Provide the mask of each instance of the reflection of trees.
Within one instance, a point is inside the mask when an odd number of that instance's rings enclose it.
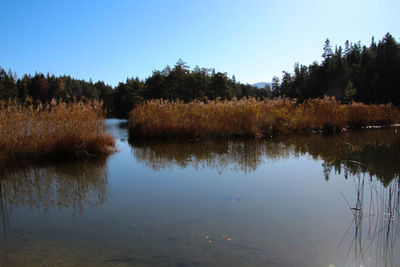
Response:
[[[309,154],[315,159],[321,158],[324,162],[324,172],[328,180],[329,174],[332,169],[339,173],[343,171],[346,177],[350,174],[353,175],[361,173],[367,174],[378,177],[384,184],[388,184],[392,179],[400,175],[400,159],[399,155],[400,149],[400,135],[396,129],[390,128],[386,129],[377,129],[343,133],[332,136],[318,135],[313,135],[305,137],[295,137],[285,143],[292,144],[295,148],[295,154]]]
[[[242,172],[254,171],[265,160],[274,160],[302,155],[310,155],[315,159],[323,159],[324,172],[327,180],[332,169],[339,173],[344,171],[346,175],[350,174],[365,173],[376,176],[386,184],[400,174],[400,158],[398,154],[400,150],[400,137],[395,128],[377,129],[343,133],[331,136],[316,134],[304,136],[293,136],[278,140],[213,140],[192,142],[178,141],[166,141],[131,142],[132,150],[137,160],[155,169],[171,168],[175,166],[184,167],[190,166],[197,168],[206,166],[220,170],[231,168]]]
[[[400,212],[399,208],[400,200],[400,178],[398,177],[389,184],[385,186],[379,182],[371,180],[359,175],[357,178],[353,176],[356,193],[355,205],[351,206],[352,201],[349,202],[343,194],[343,196],[353,215],[353,219],[342,240],[339,245],[341,247],[346,238],[352,240],[348,248],[348,252],[343,262],[353,261],[355,266],[397,266],[395,258],[397,251],[393,251],[400,236]]]

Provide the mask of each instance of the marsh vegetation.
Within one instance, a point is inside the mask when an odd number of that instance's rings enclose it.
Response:
[[[130,134],[135,138],[185,138],[232,137],[266,137],[296,133],[307,133],[312,131],[333,132],[339,132],[347,129],[371,126],[389,126],[400,121],[400,111],[390,104],[370,105],[359,103],[342,104],[333,98],[326,97],[321,99],[312,99],[301,102],[291,99],[258,100],[254,98],[235,100],[212,100],[204,102],[196,101],[185,103],[181,101],[151,100],[135,107],[130,114]]]
[[[52,100],[50,103],[44,104],[39,101],[27,100],[23,105],[15,101],[0,101],[0,156],[1,164],[10,163],[18,161],[34,161],[52,158],[74,158],[94,154],[101,154],[108,153],[114,145],[114,140],[112,136],[106,132],[104,121],[104,113],[101,101],[74,101],[68,102]]]

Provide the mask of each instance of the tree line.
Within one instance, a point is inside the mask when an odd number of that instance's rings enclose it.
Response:
[[[324,95],[333,96],[337,99],[345,103],[353,101],[361,102],[369,104],[374,103],[392,103],[400,106],[400,45],[389,32],[377,44],[373,37],[370,46],[362,46],[360,42],[354,43],[345,42],[344,48],[336,46],[334,51],[329,39],[326,40],[323,48],[322,61],[320,64],[316,62],[308,66],[295,64],[293,73],[284,71],[281,79],[274,77],[272,83],[273,95],[278,97],[283,96],[300,99],[300,101],[311,98],[323,97]]]
[[[45,102],[55,98],[66,100],[73,99],[99,99],[103,100],[109,116],[125,116],[137,104],[145,100],[162,98],[171,100],[180,99],[184,101],[211,99],[221,98],[226,99],[249,97],[265,98],[280,97],[296,98],[301,101],[311,98],[317,98],[325,95],[332,96],[343,102],[357,101],[367,103],[392,103],[400,106],[400,45],[389,32],[377,44],[373,37],[369,47],[346,41],[344,48],[336,46],[334,51],[329,39],[325,41],[321,63],[315,62],[308,66],[295,64],[293,73],[283,72],[282,78],[273,77],[271,89],[268,85],[262,89],[235,81],[235,76],[229,77],[224,72],[217,72],[213,69],[196,67],[191,69],[181,59],[172,68],[168,66],[161,70],[154,70],[152,75],[143,80],[137,78],[130,78],[114,87],[106,84],[102,81],[95,82],[76,79],[66,75],[60,76],[38,73],[33,76],[26,74],[20,78],[15,74],[0,67],[0,100],[18,99],[22,102],[28,97]]]
[[[114,87],[106,84],[102,81],[95,82],[80,80],[65,75],[57,77],[53,75],[38,73],[32,76],[26,74],[20,79],[11,70],[7,72],[0,67],[0,99],[18,99],[22,102],[28,97],[45,102],[49,101],[53,98],[62,99],[66,101],[73,99],[99,99],[103,100],[109,116],[126,116],[135,105],[146,100],[163,98],[171,100],[180,99],[186,102],[193,100],[215,99],[218,97],[222,99],[249,97],[266,98],[272,96],[269,86],[261,89],[248,84],[244,84],[236,81],[235,76],[229,78],[226,73],[217,72],[213,69],[196,67],[192,70],[180,59],[172,69],[168,66],[161,71],[157,70],[153,71],[152,75],[144,80],[137,78],[130,78]]]

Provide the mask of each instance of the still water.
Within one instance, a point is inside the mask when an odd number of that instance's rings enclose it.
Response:
[[[116,138],[119,151],[109,157],[77,162],[46,164],[29,168],[3,171],[0,181],[0,212],[1,216],[0,251],[0,266],[327,266],[400,266],[399,224],[400,164],[400,135],[396,128],[346,133],[330,136],[316,134],[309,136],[298,136],[277,140],[194,141],[176,142],[134,142],[127,137],[126,122],[119,120],[107,120],[107,128]]]

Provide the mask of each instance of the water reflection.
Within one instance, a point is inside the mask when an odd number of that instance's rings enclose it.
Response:
[[[352,177],[354,183],[355,193],[355,202],[349,201],[345,195],[341,193],[350,210],[353,215],[353,218],[339,245],[339,246],[347,246],[347,253],[344,259],[343,265],[349,262],[353,262],[355,266],[397,266],[396,257],[397,251],[394,251],[400,236],[400,212],[399,208],[400,200],[400,178],[398,177],[391,183],[385,187],[381,182],[372,181],[364,175]]]
[[[399,136],[394,129],[388,129],[346,133],[333,136],[317,135],[292,137],[280,140],[264,140],[172,142],[127,143],[126,121],[108,120],[107,126],[117,139],[119,151],[107,159],[97,159],[93,161],[56,164],[5,171],[0,178],[0,209],[3,229],[0,235],[0,265],[58,266],[62,265],[81,266],[157,265],[254,266],[395,266],[399,261],[399,168]],[[208,169],[220,170],[222,176]],[[77,217],[72,214],[82,211]]]
[[[106,158],[102,157],[85,161],[47,164],[43,166],[33,166],[21,168],[2,169],[0,173],[0,215],[2,227],[2,232],[0,240],[4,247],[4,261],[6,265],[8,261],[8,256],[7,237],[9,233],[15,237],[23,241],[28,241],[13,227],[11,218],[13,210],[21,208],[35,209],[42,212],[46,212],[54,208],[63,209],[68,208],[72,209],[73,213],[82,212],[85,207],[93,207],[101,205],[107,201],[108,195],[107,190],[108,176],[106,164]]]
[[[76,211],[81,212],[84,206],[93,206],[100,205],[107,200],[107,192],[106,188],[107,182],[107,175],[106,158],[97,158],[88,161],[84,161],[52,164],[43,166],[33,166],[26,168],[18,168],[3,170],[0,176],[0,198],[2,203],[7,207],[14,208],[25,207],[41,209],[44,211],[57,207],[60,209],[65,208],[72,208]]]
[[[178,141],[170,142],[160,141],[142,142],[138,143],[130,141],[133,153],[137,161],[157,170],[178,166],[184,168],[190,166],[196,169],[205,167],[217,169],[221,171],[228,168],[246,173],[256,170],[258,166],[266,161],[273,161],[306,155],[310,155],[314,160],[323,159],[324,177],[328,180],[332,170],[339,174],[343,172],[346,177],[361,173],[378,177],[386,186],[394,178],[400,175],[400,136],[396,128],[389,129],[369,130],[357,132],[348,132],[331,136],[317,134],[305,136],[294,136],[280,140],[237,140],[231,141],[221,140],[190,142]]]
[[[338,236],[341,240],[337,247],[338,251],[342,251],[343,258],[338,260],[341,266],[398,266],[398,243],[400,232],[400,137],[398,129],[389,128],[387,129],[377,129],[355,132],[347,132],[332,136],[321,135],[317,134],[305,136],[293,136],[279,140],[236,140],[232,141],[220,140],[189,142],[161,142],[136,143],[131,141],[132,152],[137,161],[156,170],[191,167],[197,169],[206,168],[213,168],[221,172],[227,169],[245,173],[254,172],[265,162],[277,162],[281,160],[306,157],[322,162],[322,175],[327,181],[334,175],[346,178],[353,189],[344,193],[338,191],[338,200],[347,205],[345,212],[352,215],[351,221],[337,221],[341,225],[349,224],[342,237]]]
[[[118,140],[122,142],[126,142],[128,139],[128,132],[127,130],[129,122],[128,120],[116,119],[107,119],[105,125],[106,123],[107,132],[111,134]]]
[[[3,228],[8,222],[13,209],[24,207],[32,209],[35,208],[46,212],[52,208],[71,208],[76,212],[81,212],[85,206],[97,206],[107,201],[107,177],[106,158],[98,158],[86,161],[53,164],[42,166],[34,166],[23,168],[3,169],[0,174],[0,208],[3,225]]]
[[[167,168],[173,168],[176,166],[183,168],[190,166],[196,169],[205,167],[217,169],[221,171],[228,167],[245,172],[255,171],[260,164],[264,162],[263,156],[268,155],[269,159],[282,157],[283,152],[289,154],[288,150],[278,149],[283,146],[278,143],[274,143],[266,144],[253,140],[251,141],[203,141],[191,143],[187,142],[169,142],[155,141],[147,143],[131,143],[133,152],[136,160],[156,170]],[[273,151],[278,151],[282,152],[275,155],[268,154]],[[271,150],[269,146],[273,147]]]

